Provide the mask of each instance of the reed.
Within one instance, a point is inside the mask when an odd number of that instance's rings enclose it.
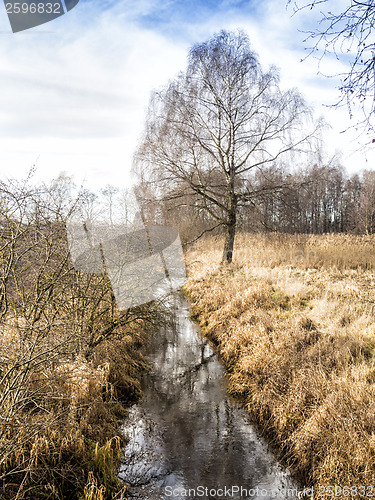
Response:
[[[139,375],[149,367],[139,348],[147,341],[149,334],[145,329],[134,325],[132,334],[112,339],[98,346],[90,362],[79,356],[74,359],[57,358],[51,366],[43,367],[37,378],[30,382],[30,389],[37,394],[44,390],[43,411],[34,408],[19,414],[17,420],[8,424],[7,441],[1,444],[7,455],[7,459],[2,461],[0,469],[0,500],[30,499],[35,500],[45,498],[60,500],[121,500],[126,498],[126,486],[117,476],[121,450],[127,441],[121,430],[121,425],[127,413],[126,406],[140,396]]]
[[[275,446],[280,457],[306,485],[335,485],[350,488],[348,496],[353,496],[360,486],[370,487],[375,484],[375,259],[375,241],[373,237],[342,235],[305,236],[240,234],[235,243],[234,263],[220,266],[222,242],[212,237],[197,244],[187,252],[189,276],[185,289],[190,297],[193,313],[200,323],[206,335],[214,341],[227,368],[231,393],[239,398],[253,415],[263,432]]]

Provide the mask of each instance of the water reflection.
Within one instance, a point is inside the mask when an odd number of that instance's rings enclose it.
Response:
[[[249,421],[246,412],[227,396],[223,367],[206,340],[200,336],[198,327],[189,319],[189,306],[183,298],[178,296],[176,300],[176,327],[165,328],[156,336],[150,349],[154,369],[142,380],[143,398],[141,403],[133,407],[124,426],[130,440],[120,470],[120,477],[130,484],[131,498],[140,498],[146,500],[163,500],[169,498],[185,500],[227,498],[242,499],[260,497],[264,499],[273,498],[296,498],[294,491],[297,487],[286,470],[280,467]]]

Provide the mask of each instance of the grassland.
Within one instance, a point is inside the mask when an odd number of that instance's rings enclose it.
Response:
[[[220,238],[210,238],[197,243],[187,253],[189,276],[185,289],[190,298],[193,312],[207,336],[215,342],[227,369],[230,390],[251,412],[263,432],[275,446],[282,461],[291,467],[304,484],[346,487],[345,496],[367,496],[375,482],[375,238],[371,236],[328,235],[318,236],[238,235],[235,242],[234,263],[220,266],[223,242]]]
[[[135,325],[129,333],[102,343],[89,361],[80,355],[70,360],[59,358],[50,366],[43,367],[36,379],[30,382],[29,387],[36,395],[43,390],[46,394],[43,399],[44,411],[34,411],[27,415],[27,421],[20,414],[18,419],[2,423],[2,450],[6,450],[6,456],[2,456],[0,471],[0,500],[68,499],[73,500],[122,500],[126,498],[126,485],[118,479],[117,473],[121,451],[126,442],[120,427],[127,413],[127,406],[141,396],[139,376],[149,366],[139,349],[149,338],[150,333],[146,328]],[[0,349],[11,340],[11,331],[0,337]]]

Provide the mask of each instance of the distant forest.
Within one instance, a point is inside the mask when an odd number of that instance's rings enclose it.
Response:
[[[252,180],[254,194],[252,203],[238,208],[237,231],[276,231],[288,233],[303,233],[312,234],[335,233],[373,234],[375,230],[375,172],[366,170],[349,176],[340,164],[319,166],[315,164],[309,168],[301,169],[293,173],[276,167],[256,172]],[[213,220],[201,205],[201,201],[193,193],[175,201],[172,190],[162,201],[154,199],[154,203],[151,202],[151,192],[143,197],[149,201],[144,208],[148,212],[149,220],[178,226],[185,241],[195,237],[200,231],[209,230],[213,224]],[[218,227],[214,232],[221,232],[222,228]],[[137,190],[143,191],[140,185]]]
[[[172,225],[179,229],[184,242],[192,241],[206,232],[226,234],[222,261],[231,262],[235,235],[239,231],[271,231],[314,234],[347,232],[371,235],[375,230],[375,172],[369,170],[352,175],[346,173],[337,156],[328,159],[324,152],[324,123],[320,120],[314,120],[310,109],[297,89],[284,90],[280,85],[280,78],[276,68],[262,69],[258,56],[252,49],[247,33],[222,31],[205,42],[194,45],[189,52],[186,70],[165,86],[151,95],[143,136],[135,153],[133,170],[138,175],[137,198],[146,221]]]

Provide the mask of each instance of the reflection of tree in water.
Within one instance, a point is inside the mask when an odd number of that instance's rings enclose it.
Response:
[[[125,453],[123,457],[121,471],[121,476],[126,477],[126,482],[131,486],[142,486],[160,478],[164,478],[169,472],[164,465],[164,454],[162,438],[159,434],[154,422],[146,417],[141,411],[136,408],[131,410],[133,412],[132,419],[134,424],[127,428],[127,436],[129,442],[125,449]]]
[[[208,488],[230,487],[236,485],[253,488],[260,484],[271,492],[291,484],[286,473],[277,465],[265,446],[246,419],[246,413],[227,397],[223,381],[224,369],[205,340],[200,337],[195,326],[188,318],[189,311],[185,303],[176,303],[177,317],[170,327],[162,328],[149,347],[153,370],[143,378],[143,401],[131,409],[130,416],[125,425],[130,438],[120,476],[131,485],[137,498],[165,500],[163,493],[165,485],[171,485],[175,488],[195,488],[201,485]],[[274,497],[281,499],[282,495]]]
[[[268,481],[274,465],[266,455],[266,449],[255,442],[259,439],[250,426],[243,421],[241,410],[227,397],[225,389],[222,385],[224,370],[205,340],[199,337],[194,326],[187,318],[187,310],[182,310],[183,315],[179,317],[175,328],[168,328],[154,339],[153,352],[153,370],[143,381],[144,396],[142,405],[144,410],[150,417],[161,424],[167,468],[182,472],[185,483],[192,487],[200,485],[215,488],[220,486],[242,484],[250,487],[258,485],[260,476]]]

